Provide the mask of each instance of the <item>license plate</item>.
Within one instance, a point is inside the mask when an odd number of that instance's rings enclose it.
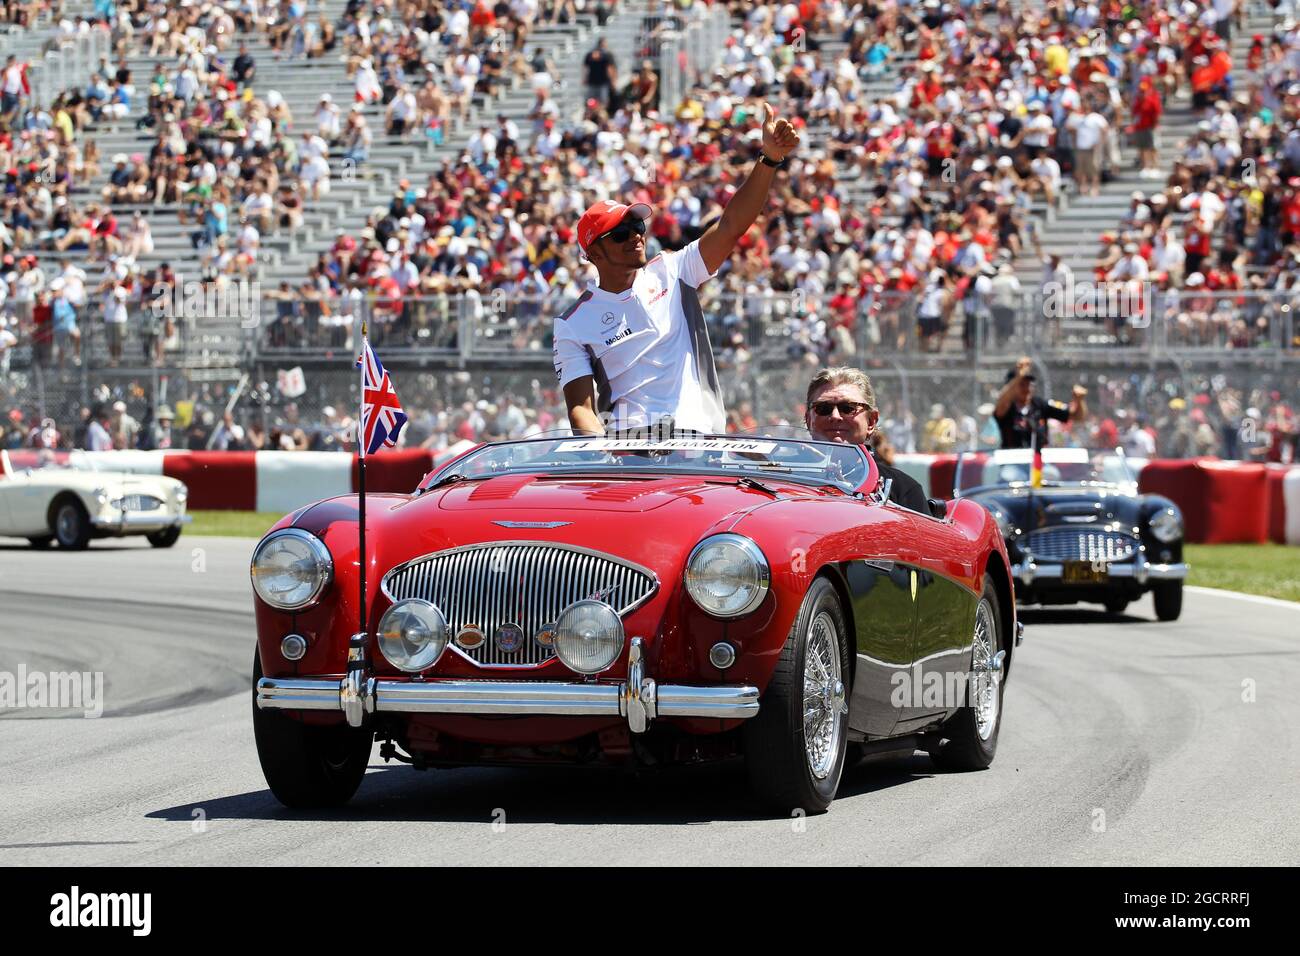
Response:
[[[1089,561],[1065,561],[1063,567],[1062,579],[1064,583],[1078,584],[1105,583],[1109,578],[1107,566],[1103,564],[1095,564]]]

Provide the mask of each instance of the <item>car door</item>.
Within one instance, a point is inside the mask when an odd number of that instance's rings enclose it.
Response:
[[[866,553],[845,567],[846,581],[854,610],[857,644],[849,726],[873,738],[892,735],[900,717],[898,688],[907,677],[913,662],[916,607],[912,586],[913,568],[898,558],[898,551],[911,534],[910,512],[890,504],[882,505],[866,499],[862,505],[867,523],[862,548]]]
[[[959,580],[974,573],[973,557],[966,557],[969,545],[949,520],[917,514],[914,539],[906,545],[900,557],[909,562],[916,575],[916,622],[912,652],[911,697],[902,712],[895,733],[909,732],[949,716],[966,703],[975,615],[979,597]]]

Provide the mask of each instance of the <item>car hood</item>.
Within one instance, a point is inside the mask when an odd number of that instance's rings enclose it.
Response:
[[[372,495],[367,498],[368,537],[381,567],[390,567],[419,556],[466,545],[498,541],[540,541],[579,546],[608,553],[664,572],[680,566],[692,546],[710,533],[730,527],[742,514],[777,500],[763,491],[739,485],[732,478],[669,476],[644,480],[613,478],[556,478],[512,475],[446,486],[416,496]],[[336,522],[354,523],[356,516],[355,495],[322,502],[294,515],[295,525],[321,533]],[[821,497],[820,490],[773,481],[763,482],[784,497]]]
[[[511,475],[436,490],[439,509],[460,512],[492,511],[497,512],[574,510],[596,514],[650,512],[676,503],[719,515],[748,507],[762,500],[771,500],[771,496],[763,492],[738,486],[734,479],[672,476],[660,478],[555,478],[533,475]],[[782,493],[802,493],[803,489],[787,489]]]
[[[972,497],[985,506],[995,505],[1005,513],[1013,526],[1025,531],[1058,526],[1105,526],[1119,524],[1125,526],[1137,526],[1142,498],[1118,487],[1075,487],[1033,489],[1032,493],[1025,489],[1008,489],[981,493]]]

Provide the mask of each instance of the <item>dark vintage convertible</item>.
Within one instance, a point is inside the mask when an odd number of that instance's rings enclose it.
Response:
[[[1179,509],[1166,497],[1138,492],[1137,481],[1121,449],[1050,448],[1041,450],[1041,480],[1034,481],[1034,452],[1026,449],[964,455],[959,458],[954,483],[957,497],[973,499],[990,510],[1001,530],[1013,565],[1017,603],[1055,605],[1087,602],[1103,604],[1109,613],[1122,613],[1130,603],[1150,590],[1158,620],[1175,621],[1181,615],[1183,584],[1189,568],[1183,559],[1184,523]]]

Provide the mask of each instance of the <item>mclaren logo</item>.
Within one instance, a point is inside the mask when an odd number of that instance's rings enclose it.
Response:
[[[571,522],[565,521],[526,521],[494,520],[493,523],[503,527],[515,529],[525,528],[528,529],[551,529],[565,526],[571,524]]]

